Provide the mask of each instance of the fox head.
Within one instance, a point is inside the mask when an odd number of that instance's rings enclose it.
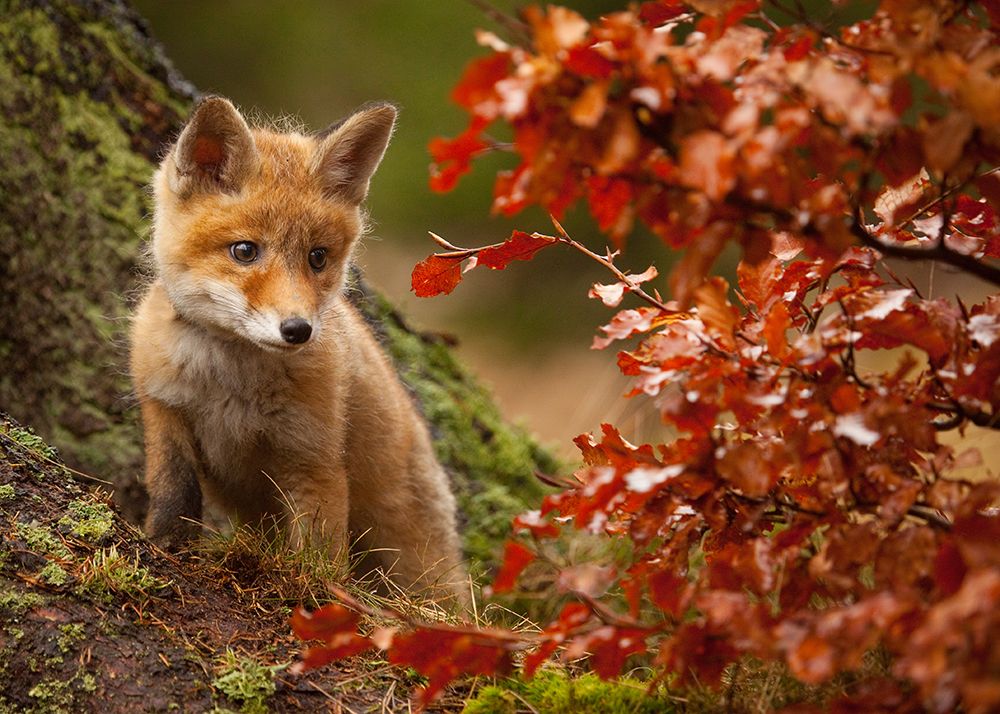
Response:
[[[231,102],[218,96],[203,99],[159,167],[153,181],[154,203],[153,253],[160,280],[180,318],[251,341],[263,349],[292,351],[319,337],[326,314],[336,309],[351,251],[364,227],[360,205],[367,195],[370,179],[383,157],[395,123],[396,109],[390,104],[368,105],[320,134],[279,133],[263,128],[251,128]]]

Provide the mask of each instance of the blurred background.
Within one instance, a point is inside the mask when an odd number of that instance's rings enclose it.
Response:
[[[513,154],[485,155],[452,193],[436,195],[428,187],[428,142],[433,136],[459,134],[468,118],[448,97],[468,61],[487,52],[474,41],[475,28],[504,31],[475,1],[333,0],[134,0],[179,71],[202,91],[230,96],[240,107],[266,117],[296,115],[311,129],[320,129],[368,100],[390,100],[402,107],[398,132],[375,179],[369,199],[373,228],[358,257],[369,279],[387,294],[417,328],[454,335],[462,359],[493,389],[507,417],[521,422],[562,455],[576,456],[571,438],[611,420],[639,439],[659,422],[649,408],[621,397],[628,386],[616,367],[614,350],[596,352],[588,349],[597,326],[608,321],[614,311],[585,296],[591,283],[613,281],[603,268],[568,250],[548,250],[530,263],[517,263],[504,272],[474,271],[451,295],[417,299],[409,290],[412,265],[436,249],[426,233],[431,230],[458,245],[475,246],[504,240],[513,228],[551,233],[549,218],[535,209],[509,221],[489,216],[495,171],[516,165]],[[665,275],[670,258],[653,240],[635,240],[622,264],[640,272],[654,261]],[[569,215],[566,225],[575,238],[602,253],[606,243],[582,208]],[[566,3],[591,18],[626,5],[623,0],[576,0]],[[519,3],[498,0],[492,6],[513,16]]]

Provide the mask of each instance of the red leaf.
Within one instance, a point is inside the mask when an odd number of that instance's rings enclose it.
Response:
[[[685,9],[679,0],[655,0],[657,1],[643,2],[640,8],[640,19],[645,23],[654,27],[659,26],[680,15],[684,14]]]
[[[738,315],[735,309],[728,300],[727,294],[729,286],[726,280],[718,276],[713,276],[699,287],[693,291],[694,300],[698,310],[698,316],[708,329],[711,334],[717,338],[722,346],[731,350],[735,345],[734,331],[738,322]]]
[[[524,660],[523,669],[526,676],[531,677],[540,665],[552,655],[566,638],[567,634],[584,624],[589,620],[591,613],[590,607],[578,602],[570,602],[564,606],[557,620],[546,627],[542,634],[549,638],[543,642],[537,650],[527,655]]]
[[[942,543],[939,548],[934,561],[934,576],[936,584],[941,593],[946,596],[954,595],[960,588],[968,569],[962,557],[959,548],[950,540]]]
[[[606,333],[607,337],[594,337],[592,349],[602,349],[608,346],[612,341],[626,339],[633,335],[650,330],[654,327],[656,318],[661,313],[660,309],[649,307],[624,310],[617,313],[609,324],[601,326],[601,330]]]
[[[338,660],[359,654],[373,648],[373,644],[368,638],[352,633],[344,633],[332,639],[328,645],[323,646],[309,647],[304,652],[301,667],[304,671],[317,668]]]
[[[462,77],[451,93],[452,99],[461,106],[475,114],[493,119],[498,114],[498,108],[495,85],[509,74],[511,63],[509,53],[501,52],[473,60],[468,64]]]
[[[460,630],[448,630],[426,627],[395,636],[387,657],[390,663],[410,666],[428,678],[429,682],[421,693],[420,702],[426,705],[451,681],[462,675],[502,675],[508,673],[511,667],[510,640],[492,637],[487,631],[472,633]]]
[[[481,134],[486,125],[484,120],[474,119],[466,130],[453,140],[438,136],[430,141],[428,148],[435,163],[431,165],[430,188],[436,192],[446,192],[452,190],[460,177],[471,170],[471,160],[488,145],[481,138]]]
[[[784,302],[775,302],[766,316],[763,332],[770,353],[780,360],[784,360],[788,353],[788,345],[786,337],[786,331],[790,326],[790,315]]]
[[[430,297],[451,292],[461,280],[461,267],[462,257],[444,257],[437,255],[432,255],[415,266],[411,278],[411,288],[418,297]]]
[[[478,265],[482,265],[492,269],[502,270],[508,266],[510,262],[517,260],[527,261],[533,258],[536,252],[557,242],[555,238],[536,233],[530,234],[515,230],[507,241],[498,246],[483,249],[478,254]]]
[[[519,515],[514,518],[512,523],[512,527],[515,532],[529,531],[534,538],[550,538],[557,537],[560,532],[560,528],[550,520],[543,517],[539,510],[533,510]]]
[[[587,197],[591,213],[597,221],[600,229],[610,234],[615,243],[620,245],[623,239],[632,228],[632,212],[628,210],[634,198],[634,188],[632,182],[618,178],[610,178],[596,175],[587,178]]]
[[[563,63],[565,68],[581,76],[602,79],[608,78],[615,72],[617,64],[603,55],[593,47],[578,46],[570,49],[566,58]]]
[[[645,632],[637,629],[603,626],[593,632],[578,638],[571,643],[567,650],[567,658],[575,659],[586,653],[590,653],[590,662],[594,670],[602,679],[609,680],[620,674],[629,655],[645,651]]]
[[[536,555],[533,551],[517,541],[508,540],[505,545],[504,555],[502,564],[492,584],[493,593],[504,593],[512,590],[518,577],[525,567],[535,560]]]
[[[358,614],[339,604],[330,603],[311,613],[301,608],[294,611],[291,620],[291,627],[298,638],[306,640],[328,640],[344,633],[356,633],[359,618]]]
[[[717,201],[725,197],[736,184],[735,151],[728,140],[720,133],[707,130],[700,130],[687,135],[681,140],[680,155],[679,176],[684,185],[704,192],[710,200]]]
[[[813,48],[814,38],[809,35],[803,35],[790,45],[783,50],[784,58],[789,62],[797,61],[805,58]]]
[[[686,579],[668,570],[655,570],[649,573],[647,580],[653,602],[658,607],[676,618],[681,616],[688,600],[690,589]]]

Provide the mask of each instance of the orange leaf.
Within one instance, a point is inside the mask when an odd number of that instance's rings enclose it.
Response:
[[[498,109],[495,84],[507,76],[511,65],[509,53],[502,52],[476,59],[469,63],[459,82],[452,91],[452,98],[457,104],[478,115],[492,118],[496,116]]]
[[[526,261],[532,259],[537,251],[557,242],[555,238],[536,233],[530,234],[515,230],[509,239],[498,246],[483,249],[478,254],[478,264],[493,269],[501,270],[507,267],[510,262],[517,260]]]
[[[464,257],[444,257],[437,255],[432,255],[415,266],[411,278],[411,288],[418,297],[430,297],[451,292],[461,280],[461,263]]]
[[[355,633],[360,618],[356,613],[341,605],[332,602],[311,613],[301,608],[297,609],[293,614],[291,620],[292,629],[300,639],[309,640],[327,640],[346,632]]]
[[[520,573],[536,558],[536,554],[530,549],[518,542],[508,540],[505,545],[503,562],[493,582],[492,588],[494,593],[503,593],[512,590]]]
[[[698,310],[698,316],[708,329],[719,341],[725,348],[730,349],[735,347],[734,331],[738,322],[738,315],[735,309],[728,301],[727,294],[729,286],[726,280],[718,276],[713,276],[699,287],[694,290],[694,300]]]

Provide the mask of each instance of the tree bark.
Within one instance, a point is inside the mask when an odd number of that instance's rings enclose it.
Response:
[[[158,156],[178,131],[198,92],[174,71],[139,16],[122,0],[0,0],[0,263],[0,407],[56,445],[69,466],[111,482],[123,513],[137,523],[146,504],[139,480],[143,460],[137,413],[126,371],[128,306],[142,285],[141,245],[149,229],[146,187]],[[541,491],[532,473],[556,468],[550,457],[524,433],[504,422],[490,398],[454,360],[442,340],[413,331],[384,299],[358,276],[351,294],[386,347],[431,424],[440,457],[451,474],[466,522],[466,549],[473,558],[488,560],[512,515],[536,500]]]

